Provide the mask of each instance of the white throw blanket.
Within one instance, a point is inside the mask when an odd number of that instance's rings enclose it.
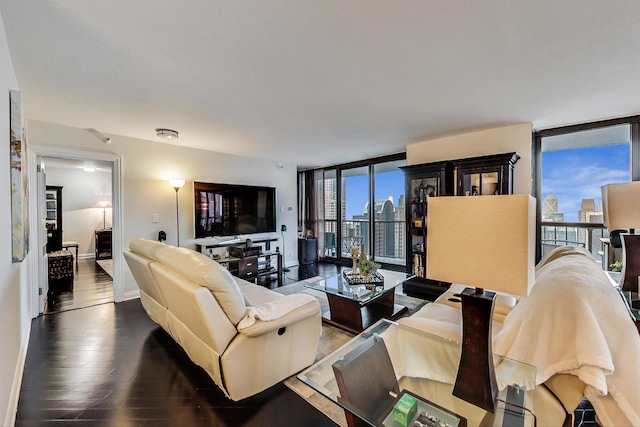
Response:
[[[257,319],[264,321],[269,321],[278,319],[285,316],[292,311],[314,300],[311,296],[304,294],[291,294],[273,300],[260,305],[252,306],[248,306],[245,315],[240,321],[237,326],[238,330],[246,329],[254,324]]]
[[[537,272],[535,285],[530,295],[522,300],[506,318],[503,327],[494,340],[494,352],[536,366],[538,385],[557,373],[566,373],[578,376],[586,385],[584,393],[594,407],[601,423],[607,426],[633,425],[640,426],[640,338],[619,294],[590,256],[578,251],[562,256],[543,266]]]

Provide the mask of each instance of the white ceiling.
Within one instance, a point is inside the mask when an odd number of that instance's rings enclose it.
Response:
[[[564,0],[485,0],[481,1],[443,0],[225,0],[108,0],[0,0],[0,8],[28,118],[118,135],[159,141],[153,129],[160,126],[180,131],[176,144],[236,154],[285,160],[303,167],[327,165],[403,151],[408,143],[432,137],[514,122],[532,122],[536,129],[640,113],[640,1]]]

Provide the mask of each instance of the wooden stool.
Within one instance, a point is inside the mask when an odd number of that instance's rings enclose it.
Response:
[[[78,264],[78,254],[79,246],[78,242],[70,241],[65,241],[67,242],[62,242],[62,249],[75,248],[75,261],[76,267]]]

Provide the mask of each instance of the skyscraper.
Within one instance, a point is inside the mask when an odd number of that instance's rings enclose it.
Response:
[[[594,199],[582,199],[581,204],[581,208],[578,212],[578,222],[589,222],[587,218],[589,217],[591,213],[596,212],[595,203]]]
[[[557,222],[564,222],[564,213],[558,212],[558,197],[554,194],[550,194],[545,197],[544,202],[542,214],[542,221]]]

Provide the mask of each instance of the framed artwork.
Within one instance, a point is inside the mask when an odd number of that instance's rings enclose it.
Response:
[[[11,90],[9,94],[10,104],[10,159],[11,211],[12,233],[12,263],[22,262],[28,253],[29,247],[28,233],[29,229],[28,214],[28,203],[29,199],[27,170],[27,149],[22,114],[21,92]]]

